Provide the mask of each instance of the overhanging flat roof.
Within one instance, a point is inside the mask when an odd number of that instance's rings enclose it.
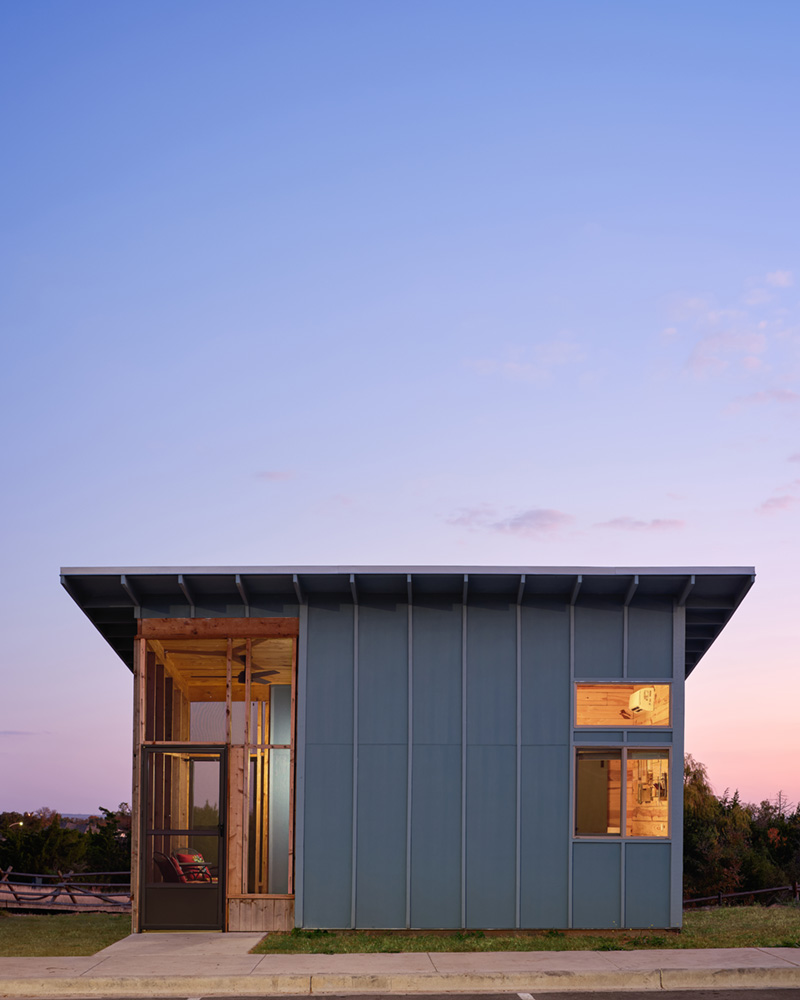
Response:
[[[144,617],[232,617],[264,615],[286,613],[286,607],[306,601],[309,595],[339,595],[344,601],[381,595],[407,598],[409,592],[421,595],[504,599],[525,604],[544,599],[564,600],[573,604],[604,601],[636,607],[657,600],[673,601],[686,609],[685,671],[688,676],[735,612],[755,579],[753,567],[587,567],[393,566],[264,566],[260,567],[124,567],[61,568],[62,585],[130,669],[133,665],[133,641],[137,632],[137,619]]]

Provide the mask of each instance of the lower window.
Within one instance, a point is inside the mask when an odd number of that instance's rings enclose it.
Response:
[[[669,750],[631,748],[611,749],[587,749],[576,749],[575,836],[669,837]]]

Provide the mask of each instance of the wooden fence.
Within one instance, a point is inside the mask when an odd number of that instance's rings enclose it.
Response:
[[[708,906],[723,905],[724,901],[739,899],[745,902],[756,902],[755,897],[772,894],[776,901],[781,894],[791,893],[791,897],[795,902],[800,901],[800,889],[797,880],[790,885],[731,893],[718,893],[712,896],[689,899],[684,899],[683,904],[684,908],[690,907],[694,905],[704,905]]]
[[[10,867],[5,871],[0,867],[0,909],[11,909],[59,912],[131,912],[130,882],[118,883],[83,881],[89,879],[124,876],[130,877],[129,872],[63,873],[59,872],[54,875],[39,875],[15,871]]]

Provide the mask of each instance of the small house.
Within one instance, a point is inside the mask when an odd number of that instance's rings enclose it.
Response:
[[[285,930],[299,928],[672,928],[681,926],[684,683],[754,583],[752,568],[235,567],[231,568],[63,568],[62,584],[133,675],[133,929]]]

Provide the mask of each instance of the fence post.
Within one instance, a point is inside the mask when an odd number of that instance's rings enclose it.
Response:
[[[722,895],[721,891],[718,891],[717,898],[717,905],[720,906],[722,905]]]
[[[65,877],[59,869],[57,872],[61,882],[58,889],[65,891],[73,905],[77,905],[77,901],[66,880],[70,876],[74,874],[71,870]],[[57,896],[54,896],[54,902],[56,902]],[[60,895],[59,891],[58,895]]]
[[[792,884],[793,898],[796,901],[800,901],[800,888],[798,885],[798,881],[794,880]]]

